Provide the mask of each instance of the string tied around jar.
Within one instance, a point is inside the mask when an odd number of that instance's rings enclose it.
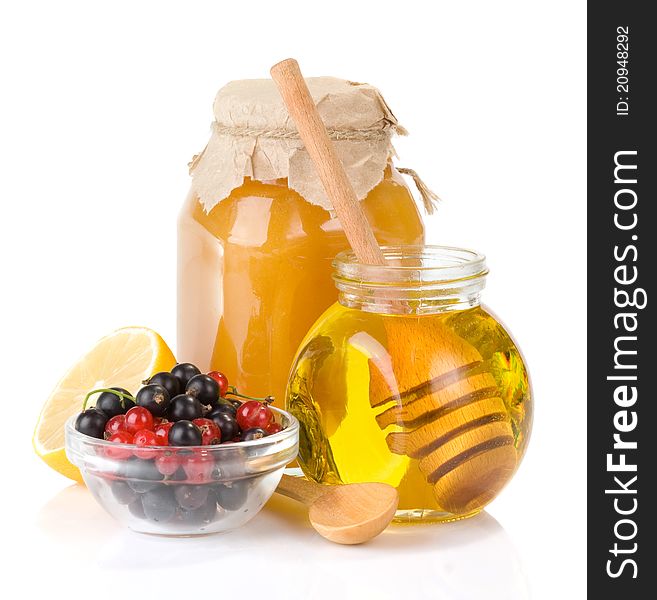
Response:
[[[331,128],[326,130],[331,141],[380,141],[389,140],[393,133],[400,135],[407,135],[407,131],[400,126],[386,121],[380,126],[356,129]],[[300,139],[297,129],[280,128],[282,127],[269,128],[225,125],[215,121],[212,124],[212,131],[218,135],[225,135],[235,137],[261,138],[296,140]]]
[[[331,141],[372,141],[376,142],[389,140],[392,134],[407,135],[407,131],[398,124],[387,123],[382,127],[355,129],[326,129]],[[213,134],[241,138],[265,138],[283,140],[300,140],[298,131],[285,128],[260,128],[240,126],[227,126],[214,121],[212,125]],[[428,215],[434,214],[437,205],[440,201],[440,197],[430,189],[414,169],[403,167],[397,167],[397,171],[402,174],[411,177],[420,195],[425,210]],[[194,155],[188,165],[190,175],[203,154],[203,150],[200,154]]]
[[[436,206],[440,200],[440,197],[427,186],[416,171],[410,168],[397,167],[397,172],[410,176],[415,184],[422,199],[425,210],[428,215],[432,215],[435,211]]]

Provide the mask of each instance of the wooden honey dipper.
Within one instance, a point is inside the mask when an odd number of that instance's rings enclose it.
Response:
[[[439,321],[417,333],[422,321],[396,319],[385,325],[390,363],[370,361],[370,402],[373,408],[384,408],[375,418],[382,429],[395,424],[402,430],[389,433],[386,438],[389,449],[394,453],[417,459],[419,468],[433,488],[435,498],[441,508],[455,515],[464,515],[480,509],[493,498],[510,478],[516,468],[517,458],[511,421],[492,374],[487,370],[478,350]]]
[[[416,459],[441,509],[457,515],[464,515],[481,508],[502,488],[516,468],[517,459],[511,422],[493,376],[483,367],[483,358],[477,349],[444,325],[432,320],[431,327],[424,327],[415,319],[383,319],[390,362],[370,359],[370,405],[380,411],[376,417],[379,427],[397,426],[398,431],[389,432],[386,439],[390,451]],[[359,263],[386,266],[386,261],[326,130],[296,61],[288,58],[272,67],[271,74],[305,145]]]

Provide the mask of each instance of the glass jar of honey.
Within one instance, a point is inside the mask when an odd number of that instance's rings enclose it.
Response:
[[[466,250],[436,246],[384,247],[385,266],[360,265],[351,252],[339,254],[334,263],[338,301],[319,318],[304,339],[297,354],[287,387],[287,407],[301,422],[299,462],[307,477],[323,483],[385,482],[398,488],[400,499],[396,520],[451,520],[475,515],[498,494],[516,471],[526,448],[532,421],[532,396],[528,373],[518,347],[494,315],[479,304],[487,272],[484,256]]]
[[[274,395],[276,405],[282,408],[288,374],[298,345],[314,321],[338,298],[331,277],[331,263],[336,254],[349,245],[273,82],[269,80],[234,81],[221,89],[215,101],[212,136],[205,150],[191,164],[193,184],[178,220],[178,359],[193,362],[203,370],[220,369],[241,392],[256,397]],[[422,244],[425,230],[416,202],[393,162],[392,133],[405,133],[375,88],[332,78],[310,78],[307,83],[359,199],[380,244]],[[428,211],[432,205],[425,199]]]

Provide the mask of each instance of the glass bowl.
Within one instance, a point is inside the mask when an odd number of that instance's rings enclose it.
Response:
[[[280,432],[257,440],[208,446],[180,447],[163,446],[149,447],[112,443],[85,435],[75,430],[74,423],[77,415],[70,418],[65,425],[66,454],[69,460],[80,469],[83,479],[94,497],[108,513],[134,531],[153,534],[181,536],[200,535],[230,530],[242,526],[256,515],[273,493],[279,482],[285,466],[297,456],[299,425],[294,416],[272,406],[277,421],[285,428]]]

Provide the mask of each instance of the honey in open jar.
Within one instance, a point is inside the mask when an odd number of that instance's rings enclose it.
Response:
[[[272,81],[258,80],[231,83],[220,91],[214,104],[215,122],[210,143],[192,165],[193,184],[178,221],[178,357],[206,369],[221,370],[242,393],[258,397],[273,395],[277,406],[283,407],[285,387],[294,355],[309,327],[338,297],[331,278],[331,260],[349,245],[279,96]],[[377,238],[380,244],[422,244],[424,229],[418,208],[405,182],[392,163],[391,134],[401,129],[378,92],[373,87],[330,78],[308,79],[308,85]]]
[[[479,296],[487,273],[482,256],[464,250],[436,247],[385,248],[386,266],[359,265],[351,253],[341,254],[335,262],[339,301],[320,317],[301,344],[288,384],[287,408],[301,423],[299,462],[306,476],[323,483],[385,482],[398,488],[400,498],[397,520],[450,520],[474,515],[496,496],[514,474],[526,448],[532,421],[532,402],[529,378],[521,353],[507,331],[491,313],[480,305]]]

